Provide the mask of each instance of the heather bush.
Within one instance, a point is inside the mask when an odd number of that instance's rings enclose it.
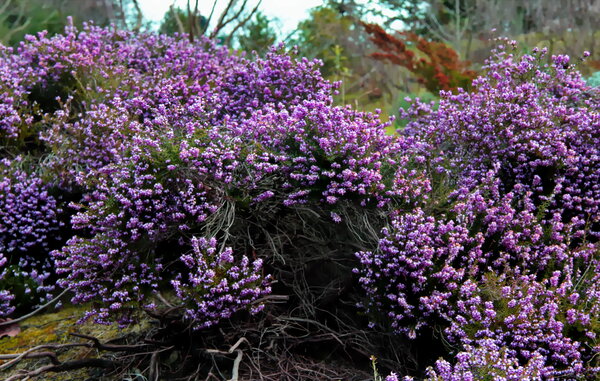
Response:
[[[10,90],[11,98],[3,100],[7,110],[22,119],[7,120],[4,152],[28,155],[45,187],[55,187],[65,198],[61,207],[71,215],[70,226],[73,230],[64,245],[53,251],[41,250],[46,259],[53,259],[61,287],[73,289],[73,303],[92,303],[87,317],[99,323],[129,322],[135,308],[155,309],[153,294],[171,288],[180,298],[179,303],[195,327],[207,327],[247,306],[255,313],[262,307],[254,302],[269,292],[269,275],[251,268],[244,258],[259,255],[274,272],[275,252],[281,267],[296,249],[291,243],[270,244],[306,225],[300,216],[312,208],[335,224],[355,214],[356,208],[380,209],[395,199],[408,200],[408,194],[419,193],[423,179],[400,164],[411,161],[412,138],[388,137],[378,116],[331,105],[333,86],[320,75],[318,62],[295,58],[280,47],[272,49],[263,59],[238,56],[204,38],[191,44],[186,38],[138,34],[87,25],[81,33],[69,25],[64,34],[48,38],[44,32],[30,37],[15,50],[2,50],[2,87]],[[213,266],[218,269],[239,267],[245,281],[240,278],[235,293],[196,283]],[[214,237],[235,252],[215,262],[206,257],[228,252],[200,245],[194,237]],[[291,224],[269,231],[264,224],[275,212]],[[248,223],[261,238],[250,235]]]
[[[254,314],[258,312],[263,308],[265,304],[250,305],[262,296],[270,294],[269,277],[264,277],[260,272],[262,265],[262,260],[258,259],[251,263],[247,256],[243,256],[239,263],[235,263],[230,246],[218,252],[216,239],[192,238],[192,254],[182,255],[180,259],[190,271],[186,279],[180,274],[171,282],[179,298],[190,305],[185,312],[187,319],[196,322],[195,329],[199,329],[213,325],[225,318],[229,318],[235,312],[247,305],[251,307],[250,312]]]
[[[396,331],[414,338],[426,327],[441,330],[448,342],[467,348],[491,343],[502,350],[514,366],[521,366],[536,357],[547,375],[553,372],[574,376],[596,369],[599,306],[597,285],[600,189],[600,98],[595,90],[586,85],[567,57],[555,56],[552,65],[544,64],[544,51],[516,58],[502,48],[488,63],[485,75],[474,80],[474,92],[443,93],[438,107],[417,102],[404,116],[411,119],[402,133],[419,141],[431,181],[432,192],[425,206],[393,213],[389,227],[385,228],[377,250],[357,253],[363,267],[358,269],[361,284],[372,299],[367,308],[386,311],[385,321]],[[460,375],[462,364],[444,371],[443,379],[451,379],[452,371]],[[496,360],[490,359],[486,366],[492,366]]]
[[[162,263],[173,260],[178,252],[162,253],[161,244],[187,247],[185,235],[207,231],[207,217],[228,206],[260,219],[260,203],[284,207],[311,204],[330,205],[332,220],[340,222],[341,218],[335,206],[341,198],[362,205],[383,206],[395,195],[406,191],[399,180],[388,186],[382,181],[381,168],[393,164],[392,153],[399,148],[391,143],[394,139],[382,133],[384,126],[375,117],[341,108],[332,108],[320,102],[306,101],[291,112],[267,108],[244,121],[227,123],[221,128],[190,124],[186,132],[172,131],[159,138],[150,134],[133,138],[135,145],[115,162],[81,177],[79,183],[90,190],[78,206],[81,210],[72,219],[74,228],[92,233],[92,238],[73,237],[63,249],[54,253],[60,274],[67,274],[62,286],[71,286],[77,290],[77,302],[89,301],[99,297],[114,310],[131,307],[131,302],[141,302],[145,296],[144,289],[157,290],[161,279]],[[139,256],[140,248],[144,248],[144,257]],[[118,282],[114,283],[115,276],[122,276]],[[108,311],[98,310],[104,316]]]

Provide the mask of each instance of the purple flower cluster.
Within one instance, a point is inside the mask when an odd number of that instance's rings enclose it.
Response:
[[[400,180],[397,184],[387,184],[384,174],[396,165],[404,158],[402,140],[386,136],[384,132],[385,126],[374,115],[354,111],[349,108],[331,107],[321,102],[305,101],[292,111],[268,109],[257,112],[243,123],[231,125],[231,131],[241,140],[240,144],[247,145],[245,157],[241,158],[252,176],[244,179],[248,184],[238,186],[260,189],[263,182],[271,183],[270,188],[261,193],[254,201],[259,201],[275,195],[274,191],[286,195],[283,204],[287,206],[306,203],[310,200],[334,206],[341,199],[357,200],[362,206],[371,204],[381,207],[389,202],[392,197],[402,192]],[[265,181],[272,177],[280,178],[273,188],[273,181]]]
[[[65,185],[73,185],[76,174],[114,162],[128,147],[134,134],[161,134],[172,128],[187,130],[200,123],[218,125],[227,120],[243,119],[268,104],[289,109],[307,99],[330,104],[332,86],[320,76],[318,61],[297,60],[280,49],[271,51],[264,59],[251,60],[234,54],[206,39],[191,43],[185,39],[149,34],[135,34],[114,29],[89,26],[81,32],[69,26],[64,34],[48,38],[44,32],[30,37],[14,52],[8,48],[0,50],[0,87],[3,91],[0,106],[2,136],[14,138],[33,131],[46,150],[51,150],[44,165]]]
[[[9,255],[13,253],[26,253],[38,249],[47,249],[52,237],[58,230],[59,224],[57,218],[58,211],[56,199],[48,193],[48,188],[39,177],[29,174],[18,168],[24,159],[18,157],[14,160],[4,159],[0,160],[0,252]]]
[[[6,290],[0,290],[0,317],[4,317],[7,316],[13,312],[15,308],[11,305],[14,298],[10,291]],[[0,270],[7,264],[8,260],[0,251]],[[5,275],[5,271],[2,272],[3,275],[0,275],[0,282]]]
[[[184,237],[191,228],[203,222],[218,206],[219,192],[211,192],[206,182],[208,169],[203,167],[205,173],[177,166],[182,161],[176,156],[172,160],[165,157],[161,160],[156,156],[167,153],[157,150],[151,139],[136,139],[137,145],[131,148],[131,157],[121,157],[120,162],[107,165],[87,175],[78,177],[78,182],[90,189],[80,203],[72,206],[80,210],[71,219],[74,228],[93,235],[89,238],[77,236],[72,237],[62,249],[52,253],[55,259],[57,273],[66,277],[59,283],[64,287],[72,287],[76,292],[73,302],[80,303],[99,299],[104,306],[97,308],[96,322],[108,323],[110,316],[120,314],[119,319],[126,321],[127,312],[139,303],[148,304],[145,300],[150,293],[157,290],[163,277],[163,259],[173,260],[178,250],[183,250],[188,243]],[[219,152],[212,152],[213,160],[224,158]],[[168,243],[175,245],[170,249],[161,248],[160,243]]]
[[[33,281],[35,285],[34,291],[27,286],[25,292],[32,294],[36,291],[42,299],[47,297],[47,293],[53,290],[53,286],[49,284],[47,280],[52,274],[51,264],[47,255],[50,245],[59,239],[57,235],[61,226],[58,217],[61,211],[57,204],[57,200],[48,192],[48,188],[38,176],[26,172],[19,167],[26,166],[22,157],[18,157],[12,160],[6,159],[0,160],[0,269],[0,282],[6,282],[8,278],[19,277]],[[0,316],[12,312],[12,308],[8,308],[5,304],[12,299],[11,290],[3,290],[0,295],[4,307],[0,308]]]
[[[185,314],[186,318],[194,322],[194,329],[201,329],[214,325],[222,319],[228,319],[234,312],[247,307],[252,314],[258,313],[265,305],[259,303],[251,305],[261,297],[270,293],[269,276],[265,277],[261,274],[262,260],[258,259],[251,262],[246,255],[242,257],[238,264],[235,260],[231,248],[227,247],[220,252],[217,248],[217,239],[191,238],[192,253],[181,255],[180,259],[188,270],[187,277],[180,274],[176,279],[171,281],[177,295],[187,306]]]
[[[586,85],[566,56],[552,57],[552,65],[544,65],[544,52],[517,58],[500,49],[486,67],[486,75],[474,80],[474,92],[442,93],[438,108],[418,102],[404,115],[411,118],[403,134],[416,140],[428,172],[431,186],[428,201],[416,208],[394,212],[376,251],[358,252],[360,281],[371,300],[367,309],[386,312],[385,319],[394,330],[415,338],[424,327],[441,327],[448,341],[469,348],[481,348],[497,357],[487,357],[473,350],[453,368],[444,369],[442,379],[459,379],[471,361],[488,361],[486,366],[499,362],[510,379],[512,367],[518,375],[530,368],[519,368],[534,360],[536,369],[568,375],[580,375],[598,368],[594,360],[600,350],[597,340],[600,303],[598,287],[600,220],[600,98],[598,93]]]
[[[27,65],[26,61],[17,55],[13,54],[12,49],[0,45],[0,142],[10,142],[14,144],[17,139],[22,138],[28,133],[33,122],[33,118],[28,109],[28,105],[25,100],[27,93],[27,89],[25,84],[32,75],[35,75],[35,70]]]
[[[481,342],[478,346],[474,347],[466,345],[464,351],[459,353],[455,356],[457,362],[453,365],[445,360],[437,360],[435,367],[428,370],[428,379],[432,380],[455,381],[472,381],[484,379],[515,381],[527,379],[531,380],[551,376],[551,372],[545,367],[545,361],[543,356],[536,354],[524,365],[520,364],[517,359],[508,355],[506,350],[497,346],[493,341],[488,339]]]

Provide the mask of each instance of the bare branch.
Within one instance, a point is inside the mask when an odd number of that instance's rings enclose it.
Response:
[[[173,16],[175,19],[178,27],[179,33],[183,35],[185,33],[185,29],[181,20],[173,4],[170,7],[170,11],[172,12]]]
[[[50,301],[31,312],[30,313],[15,319],[3,322],[0,322],[0,327],[5,326],[12,325],[25,320],[33,316],[52,304],[56,302],[69,291],[72,289],[68,288],[64,290],[60,293],[60,294]]]
[[[201,34],[204,35],[209,26],[214,13],[215,8],[218,1],[219,0],[214,0],[213,3],[210,14],[206,21],[205,27],[203,29]]]
[[[228,4],[225,9],[221,14],[219,18],[216,26],[214,30],[211,33],[209,37],[214,38],[222,28],[223,26],[223,21],[231,8],[236,1],[237,0],[229,0]]]
[[[25,358],[29,358],[31,354],[40,350],[47,349],[54,349],[54,350],[67,348],[78,347],[92,347],[92,345],[88,343],[73,343],[69,344],[46,344],[37,346],[29,349],[22,353],[18,354],[11,354],[1,355],[4,356],[0,359],[12,359],[12,360],[0,366],[0,371],[3,371],[13,366]],[[41,357],[39,356],[31,356],[34,357]]]
[[[5,4],[0,9],[0,15],[4,15],[10,4],[11,4],[12,0],[7,0]]]
[[[133,30],[138,31],[139,31],[142,25],[143,19],[143,14],[139,5],[138,0],[132,0],[133,3],[136,10],[136,20],[137,18],[135,29]]]
[[[188,34],[189,32],[189,38],[190,42],[194,42],[194,21],[195,15],[192,15],[190,5],[190,0],[187,0],[187,5],[188,25],[189,29]]]
[[[98,338],[88,335],[77,333],[70,333],[71,337],[72,336],[83,338],[92,341],[94,347],[100,350],[116,352],[133,352],[144,351],[148,349],[148,344],[130,345],[125,345],[105,344],[101,343]]]
[[[113,361],[96,358],[76,360],[58,364],[43,366],[33,371],[29,371],[21,372],[6,379],[6,381],[13,381],[29,379],[48,372],[53,372],[57,373],[85,368],[96,368],[113,369],[117,366]]]
[[[234,14],[228,19],[222,22],[221,30],[223,28],[231,22],[237,19],[238,19],[245,9],[247,4],[247,0],[244,0],[237,12]]]
[[[229,45],[233,36],[235,35],[235,33],[247,23],[257,11],[263,0],[259,0],[257,4],[246,18],[243,19],[230,33],[226,41],[226,45]]]

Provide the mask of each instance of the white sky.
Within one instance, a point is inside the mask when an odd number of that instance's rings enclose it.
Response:
[[[276,18],[279,20],[274,25],[279,32],[280,36],[285,36],[294,31],[299,21],[306,19],[310,9],[324,3],[322,0],[263,0],[259,9],[264,14],[270,18]],[[154,22],[157,27],[171,4],[175,3],[175,5],[185,9],[187,5],[187,0],[138,0],[145,17],[149,20]],[[199,0],[199,9],[201,14],[208,15],[213,4],[213,0]],[[218,0],[214,15],[219,15],[229,1],[227,0]],[[258,0],[250,0],[246,8],[253,9]],[[195,0],[190,0],[190,6],[194,8]]]

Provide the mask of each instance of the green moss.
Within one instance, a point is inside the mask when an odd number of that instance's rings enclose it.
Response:
[[[0,354],[11,354],[20,353],[30,348],[45,344],[59,344],[81,342],[84,340],[69,335],[76,332],[93,336],[103,342],[110,341],[124,336],[123,331],[115,324],[107,326],[90,323],[76,324],[88,307],[84,306],[70,306],[57,311],[36,315],[20,323],[21,332],[13,337],[5,337],[0,339]],[[96,350],[84,347],[58,351],[59,359],[65,361],[99,356]],[[56,374],[45,375],[50,379],[58,381],[67,380],[100,380],[105,378],[94,378],[89,375],[95,370],[83,369],[78,371]],[[22,361],[1,375],[3,380],[21,369],[31,370],[48,363],[47,359],[30,359]],[[127,327],[126,334],[132,337],[140,336],[151,327],[151,321],[140,314],[138,324]]]

